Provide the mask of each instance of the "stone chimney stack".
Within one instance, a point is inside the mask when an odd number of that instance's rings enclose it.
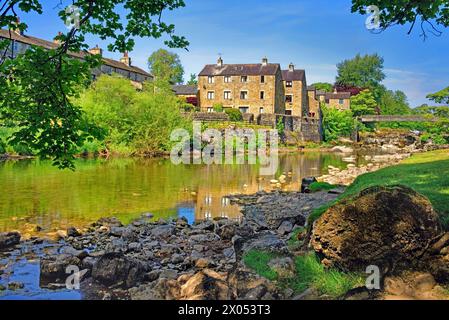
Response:
[[[338,93],[337,88],[335,87],[333,92],[334,94]]]
[[[290,63],[289,67],[289,71],[292,72],[295,70],[295,67],[293,63]]]
[[[265,56],[262,60],[262,64],[263,66],[267,66],[268,64],[268,58],[266,57]]]
[[[221,68],[223,65],[223,60],[221,56],[220,56],[217,61],[217,66]]]
[[[128,66],[131,66],[131,57],[130,59],[128,51],[125,51],[123,57],[119,60],[123,63]]]
[[[91,49],[90,48],[88,52],[93,55],[98,55],[102,56],[103,52],[103,51],[97,44],[96,47],[95,47]]]

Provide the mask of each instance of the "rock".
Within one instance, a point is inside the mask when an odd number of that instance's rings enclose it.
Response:
[[[224,225],[220,227],[217,231],[217,235],[223,240],[231,240],[234,235],[235,235],[236,231],[236,227],[235,225],[227,224],[229,225]]]
[[[21,236],[20,233],[16,232],[10,232],[8,233],[0,233],[0,250],[2,250],[18,244],[20,243]]]
[[[12,282],[8,283],[8,289],[12,291],[16,291],[17,290],[22,289],[24,288],[24,284],[21,282]]]
[[[429,273],[425,273],[417,276],[416,275],[415,282],[415,288],[421,292],[431,291],[437,284],[433,276]]]
[[[178,272],[176,270],[168,269],[163,269],[159,274],[159,278],[169,279],[173,279],[173,280],[178,278]]]
[[[113,227],[119,227],[123,226],[119,219],[118,219],[114,217],[105,217],[107,218],[103,218],[99,219],[96,223],[92,224],[97,227],[101,227],[102,226],[110,228]]]
[[[57,254],[59,255],[47,257],[40,260],[40,280],[42,284],[55,283],[65,283],[65,281],[70,274],[71,273],[66,273],[67,267],[74,266],[81,267],[81,260],[77,257],[73,255],[69,254]]]
[[[445,234],[441,236],[441,237],[437,242],[432,245],[431,249],[432,253],[438,253],[445,247],[449,244],[449,233],[445,233]]]
[[[233,293],[226,282],[226,275],[218,273],[209,269],[205,269],[191,277],[186,283],[181,286],[180,295],[180,299],[185,300],[202,300],[206,301],[211,300],[231,300]]]
[[[142,247],[143,246],[139,243],[133,242],[128,245],[128,250],[131,251],[140,251]]]
[[[81,236],[81,233],[74,227],[70,227],[69,229],[68,227],[66,234],[67,232],[67,236],[72,237],[77,237]]]
[[[286,246],[285,242],[280,239],[276,235],[268,231],[264,231],[257,234],[253,237],[243,241],[242,251],[247,252],[251,250],[266,250],[273,251],[282,250]]]
[[[332,152],[343,153],[350,153],[354,152],[353,148],[344,146],[336,146],[331,149]]]
[[[205,230],[209,231],[213,231],[215,227],[215,226],[214,222],[210,221],[211,220],[207,220],[193,226],[194,229]]]
[[[350,271],[365,271],[366,267],[372,265],[379,266],[381,270],[411,269],[417,264],[431,242],[440,232],[439,220],[428,199],[408,188],[399,186],[393,187],[373,187],[365,190],[353,198],[344,200],[327,210],[315,223],[311,238],[311,245],[315,251],[328,265],[337,266]]]
[[[115,227],[111,227],[109,231],[110,235],[118,237],[121,237],[125,229],[124,227],[117,227],[113,226]]]
[[[63,230],[57,230],[56,233],[56,237],[58,240],[67,238],[68,234],[67,235],[67,231]]]
[[[267,293],[267,289],[264,285],[260,285],[255,288],[252,289],[247,292],[244,298],[246,300],[259,300]]]
[[[195,263],[195,267],[201,269],[203,269],[211,267],[213,264],[213,262],[209,259],[203,258],[199,258],[201,259],[197,259],[197,261]]]
[[[184,260],[185,260],[183,255],[179,254],[173,254],[171,258],[171,263],[176,264],[184,262]]]
[[[208,242],[212,242],[220,240],[220,238],[217,234],[211,233],[207,233],[205,234],[199,234],[190,236],[189,239],[190,242],[204,242],[202,243]]]
[[[293,229],[293,224],[289,221],[285,220],[287,221],[283,221],[277,230],[278,233],[282,235],[284,235],[290,233]]]
[[[301,193],[308,193],[310,192],[309,187],[312,184],[318,181],[317,180],[315,177],[307,177],[302,179],[301,188]]]
[[[270,261],[268,264],[269,267],[278,274],[279,277],[284,278],[290,278],[294,276],[295,270],[295,265],[293,260],[289,257],[279,257],[281,258],[276,258]]]
[[[151,235],[156,238],[162,238],[160,239],[167,238],[175,233],[175,227],[172,225],[159,225],[161,226],[157,226],[151,230]]]
[[[7,288],[4,286],[0,284],[0,292],[3,291],[5,291]]]
[[[92,272],[92,278],[102,284],[108,286],[118,286],[120,285],[127,288],[133,287],[140,282],[143,278],[145,271],[143,267],[139,262],[129,258],[121,253],[107,253],[99,259],[97,263],[94,266]]]
[[[146,274],[144,278],[147,281],[152,282],[158,279],[160,275],[161,271],[162,270],[152,270],[152,271]]]

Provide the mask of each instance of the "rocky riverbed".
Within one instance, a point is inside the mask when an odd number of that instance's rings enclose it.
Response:
[[[66,281],[71,274],[66,273],[68,267],[76,266],[82,272],[80,294],[85,299],[289,299],[293,297],[292,290],[281,290],[273,283],[249,270],[242,262],[243,255],[250,250],[255,249],[273,251],[290,255],[287,242],[292,236],[295,229],[304,225],[312,209],[336,198],[335,194],[323,192],[311,194],[277,192],[260,192],[251,196],[233,196],[232,201],[242,206],[243,216],[241,221],[218,219],[189,225],[185,218],[154,221],[147,215],[125,227],[115,218],[102,219],[90,226],[85,232],[72,228],[61,234],[60,242],[51,243],[35,238],[22,243],[17,233],[1,234],[0,247],[6,258],[10,253],[44,243],[52,249],[37,256],[40,267],[40,286],[47,289],[66,290]],[[20,286],[8,284],[2,288],[9,293],[24,290]],[[273,268],[285,268],[285,261],[273,261]]]

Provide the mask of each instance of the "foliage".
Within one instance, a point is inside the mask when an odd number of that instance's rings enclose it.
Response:
[[[431,202],[436,211],[439,213],[442,222],[447,230],[449,227],[449,196],[449,187],[447,181],[447,177],[449,173],[449,155],[448,150],[441,150],[416,154],[411,157],[403,161],[398,165],[386,168],[359,176],[336,201],[320,208],[316,209],[309,218],[310,225],[317,219],[331,206],[335,203],[345,198],[353,196],[365,189],[374,186],[380,186],[403,185],[407,186],[426,196]]]
[[[319,82],[311,85],[313,87],[317,90],[328,92],[333,92],[333,84],[329,83]]]
[[[179,57],[176,53],[170,52],[164,49],[160,49],[153,53],[152,53],[148,60],[149,70],[154,75],[155,79],[164,81],[170,83],[175,84],[179,84],[183,82],[184,69],[182,65]]]
[[[421,32],[421,36],[426,37],[426,32],[430,32],[437,35],[441,34],[432,23],[445,27],[449,27],[449,4],[448,0],[429,0],[413,1],[391,0],[353,0],[351,12],[357,12],[361,14],[366,14],[368,6],[375,5],[380,9],[379,18],[380,25],[382,30],[397,24],[402,25],[410,23],[411,25],[407,34],[411,33],[416,24],[420,25]]]
[[[12,138],[12,143],[26,146],[35,151],[41,158],[52,158],[55,165],[61,168],[73,168],[73,158],[80,146],[91,136],[101,137],[95,127],[85,122],[80,108],[72,103],[81,89],[87,85],[90,77],[90,69],[100,64],[100,57],[84,54],[84,60],[71,59],[68,52],[77,52],[88,48],[85,39],[86,34],[96,35],[102,39],[111,41],[108,50],[124,52],[132,50],[135,37],[150,37],[159,38],[165,34],[171,38],[164,42],[171,47],[186,47],[188,43],[185,38],[174,35],[174,25],[164,23],[161,19],[162,12],[185,6],[183,0],[162,0],[155,2],[145,2],[133,0],[74,0],[60,3],[56,8],[60,8],[59,15],[62,21],[71,20],[71,13],[64,8],[64,4],[79,7],[79,25],[73,27],[68,32],[57,36],[61,44],[58,48],[50,50],[33,47],[12,61],[0,59],[0,117],[14,120],[19,128]],[[27,23],[17,23],[17,12],[43,14],[43,1],[33,0],[8,0],[0,8],[0,28],[27,30]],[[7,52],[8,40],[0,43],[2,58]],[[121,14],[125,8],[126,15]]]
[[[405,93],[399,90],[396,91],[388,90],[382,94],[380,101],[380,108],[381,114],[386,115],[407,115],[411,113],[411,110],[408,102]]]
[[[105,142],[108,149],[113,150],[126,148],[130,151],[145,155],[169,151],[171,147],[170,136],[172,130],[179,128],[189,128],[187,120],[183,118],[180,112],[181,101],[171,92],[169,85],[156,87],[157,82],[146,85],[142,92],[137,91],[128,80],[117,76],[102,75],[89,89],[84,92],[78,100],[88,119],[94,122],[107,131]]]
[[[188,82],[186,83],[189,85],[198,85],[198,79],[196,74],[190,74],[190,78]]]
[[[288,245],[291,246],[299,245],[300,243],[298,239],[298,236],[302,233],[306,232],[306,228],[302,227],[297,227],[299,228],[294,229],[290,238],[288,241]]]
[[[224,109],[223,104],[219,103],[215,103],[213,106],[214,113],[215,112],[219,113],[223,112]]]
[[[377,54],[369,55],[363,55],[357,54],[353,59],[345,60],[337,65],[338,73],[336,79],[336,84],[341,85],[352,86],[371,90],[378,101],[384,88],[380,83],[385,79],[385,75],[383,71],[384,63],[384,59]]]
[[[276,127],[279,136],[283,136],[285,131],[285,126],[283,120],[283,119],[284,118],[280,117],[277,122]]]
[[[292,277],[284,277],[279,275],[268,266],[269,262],[277,257],[274,253],[255,250],[252,250],[244,255],[243,260],[246,266],[252,269],[260,275],[272,281],[277,281],[279,286],[292,289],[296,293],[300,293],[309,288],[313,288],[317,290],[319,294],[329,295],[333,299],[341,297],[354,287],[362,284],[362,277],[356,274],[350,273],[346,274],[335,269],[326,269],[320,262],[315,253],[309,253],[295,257],[295,275]]]
[[[435,93],[431,94],[428,95],[427,98],[438,103],[442,103],[449,104],[449,87],[446,87],[446,88]]]
[[[449,118],[449,107],[447,106],[434,106],[422,105],[422,106],[412,109],[412,113],[422,115],[429,115],[437,117],[448,118]]]
[[[353,111],[347,110],[340,111],[335,108],[329,107],[323,104],[321,108],[323,115],[323,123],[324,141],[328,142],[336,140],[340,137],[345,136],[347,137],[351,135],[354,130],[355,123],[352,112]]]
[[[227,108],[224,110],[227,115],[228,115],[231,122],[238,122],[243,121],[243,116],[241,112],[237,109],[231,108]]]
[[[373,95],[370,90],[363,90],[363,91],[358,94],[358,95],[351,97],[351,108],[353,115],[353,116],[358,117],[364,115],[370,115],[375,114],[377,103]]]

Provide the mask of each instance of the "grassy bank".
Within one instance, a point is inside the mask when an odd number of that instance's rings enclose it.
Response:
[[[395,166],[385,168],[378,171],[359,176],[354,182],[337,200],[338,201],[344,198],[355,195],[364,189],[374,186],[403,185],[410,187],[428,198],[438,213],[445,228],[449,229],[449,178],[449,150],[439,150],[425,153],[416,154]],[[308,222],[313,222],[333,204],[333,203],[326,206],[316,209],[310,217]]]

